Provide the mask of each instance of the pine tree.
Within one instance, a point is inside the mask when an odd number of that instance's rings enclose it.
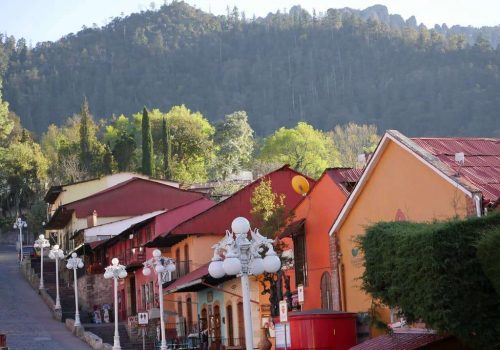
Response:
[[[143,110],[142,127],[142,170],[143,174],[151,176],[153,175],[153,144],[151,128],[148,112],[145,106]]]
[[[172,174],[171,173],[171,152],[170,137],[169,130],[167,125],[167,121],[166,117],[164,117],[162,123],[162,143],[164,174],[165,179],[171,179]]]
[[[84,99],[81,110],[81,117],[79,135],[80,133],[80,161],[81,167],[87,171],[90,171],[92,159],[91,148],[90,133],[91,123],[89,110],[88,106],[88,102],[85,96]]]

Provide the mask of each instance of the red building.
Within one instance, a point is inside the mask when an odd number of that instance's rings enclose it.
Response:
[[[181,189],[151,180],[139,178],[132,178],[107,189],[73,202],[61,205],[55,212],[45,226],[45,230],[59,230],[59,243],[65,251],[76,248],[70,238],[76,231],[95,225],[108,223],[159,210],[170,210],[203,198],[205,195],[195,192]]]
[[[332,286],[336,281],[336,272],[332,271],[331,256],[328,248],[330,244],[329,230],[332,223],[340,212],[350,192],[362,174],[362,169],[331,168],[326,170],[319,179],[314,187],[301,201],[294,209],[295,215],[294,221],[288,225],[283,234],[291,249],[289,254],[294,256],[294,267],[287,272],[291,278],[290,286],[295,296],[298,286],[302,285],[304,289],[304,302],[301,310],[312,310],[316,309],[331,310],[339,310],[338,305],[333,305]],[[332,245],[330,249],[335,249]]]
[[[191,217],[213,206],[216,203],[204,197],[194,201],[167,211],[137,223],[110,239],[92,244],[92,250],[90,262],[93,271],[101,273],[103,268],[110,264],[111,260],[116,257],[122,265],[126,266],[128,275],[125,280],[120,281],[119,290],[119,307],[120,311],[119,316],[121,320],[125,320],[127,316],[135,315],[139,312],[157,307],[158,299],[158,287],[155,276],[143,276],[142,271],[143,263],[152,257],[152,251],[156,248],[146,248],[145,245],[161,233],[166,232]],[[174,279],[190,272],[190,262],[188,257],[187,261],[177,262],[177,269],[169,279]]]

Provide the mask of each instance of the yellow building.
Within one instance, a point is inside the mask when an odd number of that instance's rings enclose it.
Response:
[[[334,263],[333,274],[337,279],[333,287],[339,289],[339,300],[333,301],[344,311],[366,313],[370,308],[373,299],[360,289],[363,270],[363,259],[356,243],[356,237],[365,233],[366,227],[381,221],[402,221],[427,222],[435,220],[444,220],[457,217],[480,216],[487,210],[497,205],[500,189],[500,168],[494,166],[500,158],[500,143],[498,139],[458,138],[409,138],[396,131],[391,130],[386,132],[369,162],[359,182],[341,211],[330,231],[336,242],[333,259]],[[383,309],[380,313],[384,321],[391,323],[391,314],[388,309]]]

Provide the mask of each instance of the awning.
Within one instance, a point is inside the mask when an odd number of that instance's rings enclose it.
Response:
[[[191,292],[198,291],[204,289],[209,288],[209,285],[216,285],[222,283],[226,281],[234,278],[236,276],[225,276],[219,279],[215,279],[209,275],[208,270],[209,263],[207,263],[195,270],[181,277],[174,281],[164,289],[164,294],[169,294],[179,292]]]
[[[72,209],[67,209],[63,206],[60,206],[55,212],[48,222],[44,227],[45,230],[58,229],[63,229],[70,221],[72,217],[74,210]]]
[[[65,257],[65,258],[69,258],[70,257],[72,253],[76,252],[76,253],[82,248],[85,246],[85,243],[83,243],[79,245],[72,250],[67,253]]]
[[[184,235],[174,234],[169,233],[164,236],[158,236],[151,241],[143,245],[146,247],[170,247],[178,243],[188,237],[188,235]]]
[[[287,237],[292,236],[302,231],[305,223],[305,218],[301,219],[293,222],[287,226],[284,230],[279,236],[279,238],[283,238]]]

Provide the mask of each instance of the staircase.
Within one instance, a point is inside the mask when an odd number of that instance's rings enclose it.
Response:
[[[59,291],[62,314],[62,322],[65,322],[66,318],[74,319],[75,313],[75,307],[74,288],[72,284],[69,286],[63,282],[60,274],[59,279]],[[48,294],[51,296],[55,304],[56,298],[56,281],[55,262],[47,257],[44,257],[44,286]],[[40,276],[40,257],[31,258],[31,266],[37,275]],[[80,310],[80,319],[82,324],[92,322],[88,314]],[[59,264],[64,266],[65,262],[60,260]]]
[[[108,324],[85,324],[85,330],[93,333],[100,337],[104,342],[113,345],[114,341],[114,326],[113,322]],[[124,324],[119,324],[120,345],[122,350],[143,350],[142,342],[142,338],[136,342],[131,341],[128,335]],[[154,342],[146,337],[145,346],[145,350],[155,350]]]

